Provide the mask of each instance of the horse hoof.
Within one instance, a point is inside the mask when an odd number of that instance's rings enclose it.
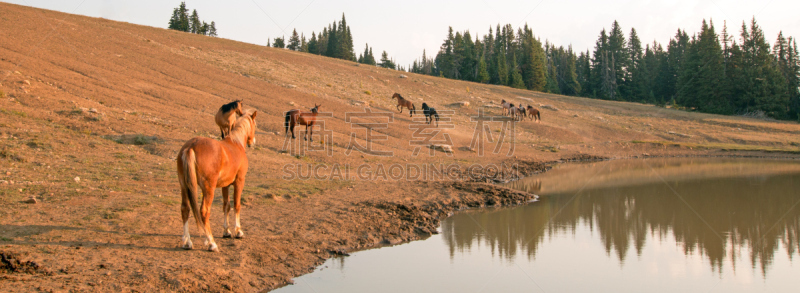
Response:
[[[227,231],[223,234],[222,238],[230,238],[233,236],[228,232]]]
[[[188,241],[188,243],[183,243],[185,244],[181,247],[185,250],[191,250],[193,249],[193,245],[191,241]]]
[[[240,230],[241,231],[238,231],[235,237],[237,239],[242,239],[244,237],[244,233]]]
[[[213,243],[208,247],[208,251],[213,252],[219,252],[219,250],[216,244],[217,243]]]

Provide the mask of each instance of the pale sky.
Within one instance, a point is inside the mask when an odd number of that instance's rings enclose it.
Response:
[[[437,52],[451,25],[455,31],[469,30],[473,38],[486,34],[490,26],[511,24],[515,29],[527,23],[538,37],[558,45],[572,45],[576,51],[591,50],[601,30],[609,27],[614,20],[618,20],[627,36],[633,26],[645,45],[656,40],[664,46],[679,27],[691,34],[698,31],[703,19],[713,19],[717,32],[721,32],[723,21],[727,21],[730,32],[738,37],[742,21],[749,22],[754,15],[772,45],[781,29],[785,36],[800,37],[800,0],[768,0],[756,1],[734,0],[705,0],[643,1],[617,0],[592,1],[584,0],[562,1],[535,0],[523,1],[500,0],[424,1],[417,0],[373,1],[354,0],[346,1],[307,0],[285,1],[243,0],[230,1],[186,0],[187,7],[198,11],[201,20],[216,22],[219,37],[256,44],[265,45],[269,39],[284,35],[288,37],[295,28],[309,37],[312,31],[318,32],[333,21],[339,21],[344,12],[354,38],[354,49],[358,54],[364,51],[365,42],[370,44],[377,59],[384,50],[400,64],[405,67],[420,56],[424,48],[431,57]],[[11,3],[150,26],[166,28],[173,9],[180,4],[180,0],[2,0]]]

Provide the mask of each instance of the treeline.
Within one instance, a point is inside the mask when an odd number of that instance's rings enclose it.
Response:
[[[567,95],[675,106],[709,113],[765,115],[777,119],[800,119],[800,64],[796,39],[780,34],[771,48],[762,30],[753,18],[749,26],[743,23],[738,38],[729,34],[726,25],[718,35],[712,22],[703,21],[700,32],[690,37],[685,31],[679,29],[665,48],[657,42],[643,46],[634,28],[626,37],[616,20],[608,33],[604,28],[600,33],[593,52],[574,52],[571,47],[564,48],[536,38],[527,26],[516,31],[509,25],[502,27],[498,25],[493,34],[491,28],[488,35],[473,40],[468,31],[453,33],[452,27],[435,57],[429,57],[426,52],[409,67],[411,72]]]
[[[290,50],[315,54],[335,58],[394,69],[398,69],[394,61],[388,57],[388,55],[385,50],[382,55],[381,62],[377,63],[371,49],[367,43],[364,53],[362,53],[356,58],[351,30],[347,24],[345,14],[338,23],[334,22],[323,28],[319,34],[312,32],[310,39],[307,39],[304,34],[300,34],[294,29],[287,43],[284,37],[275,37],[271,45],[268,40],[267,46],[279,48],[286,48]]]
[[[448,35],[436,56],[430,58],[424,50],[421,59],[415,60],[410,67],[410,72],[439,76],[456,79],[511,86],[517,88],[526,88],[532,90],[545,91],[547,76],[547,58],[541,41],[533,35],[532,30],[526,26],[515,31],[510,24],[502,27],[498,25],[493,35],[491,27],[489,33],[481,38],[477,37],[473,40],[469,31],[453,33],[452,26],[449,30]]]
[[[200,20],[196,9],[189,15],[185,2],[181,2],[180,7],[175,8],[169,22],[168,28],[174,30],[188,32],[216,37],[217,33],[214,20],[210,24]]]

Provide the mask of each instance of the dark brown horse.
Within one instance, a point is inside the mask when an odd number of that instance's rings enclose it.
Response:
[[[412,102],[409,101],[404,98],[398,93],[394,93],[392,97],[392,99],[396,98],[398,102],[398,103],[396,107],[400,113],[402,113],[402,109],[403,107],[408,108],[410,113],[410,118],[415,112],[415,108]]]
[[[540,116],[540,112],[538,109],[531,107],[533,106],[528,105],[527,108],[527,116],[532,120],[536,119],[537,123],[541,121]]]
[[[318,112],[320,105],[315,105],[315,107],[311,109],[311,112],[302,112],[297,109],[293,109],[287,112],[285,116],[285,123],[286,135],[290,130],[292,135],[292,139],[296,139],[295,138],[294,128],[297,124],[306,126],[306,131],[304,135],[304,140],[308,140],[313,142],[313,126],[317,120]]]
[[[221,139],[224,139],[230,132],[234,128],[236,119],[240,116],[244,115],[242,111],[242,100],[236,100],[232,102],[224,105],[218,110],[215,116],[215,122],[219,127],[221,131]]]
[[[191,212],[194,216],[197,224],[205,237],[206,250],[217,252],[219,249],[212,236],[209,219],[211,206],[216,188],[222,188],[223,197],[224,225],[223,237],[233,236],[228,228],[228,215],[230,210],[229,197],[229,187],[234,186],[235,227],[233,237],[242,238],[244,234],[240,222],[241,196],[248,167],[248,161],[246,155],[246,147],[251,147],[255,142],[256,116],[257,112],[245,114],[236,121],[236,125],[225,140],[219,141],[208,138],[196,137],[186,142],[181,149],[177,158],[177,171],[180,184],[182,197],[181,212],[184,229],[181,246],[185,249],[192,249],[193,245],[190,239],[188,220]],[[201,206],[197,207],[198,188],[202,191],[203,199]]]
[[[435,117],[436,120],[436,126],[438,127],[439,118],[439,114],[438,113],[434,108],[430,107],[425,103],[422,104],[423,113],[426,119],[426,123],[430,125],[433,121]]]

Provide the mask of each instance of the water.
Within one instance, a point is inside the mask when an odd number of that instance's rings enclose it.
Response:
[[[526,189],[541,195],[540,201],[515,208],[487,209],[459,213],[442,222],[441,233],[425,240],[384,248],[359,252],[347,257],[330,259],[312,273],[295,279],[296,285],[280,288],[277,292],[691,292],[798,292],[800,285],[800,263],[794,262],[800,255],[800,162],[789,161],[699,159],[650,159],[561,165],[546,173],[510,184],[512,188]]]

